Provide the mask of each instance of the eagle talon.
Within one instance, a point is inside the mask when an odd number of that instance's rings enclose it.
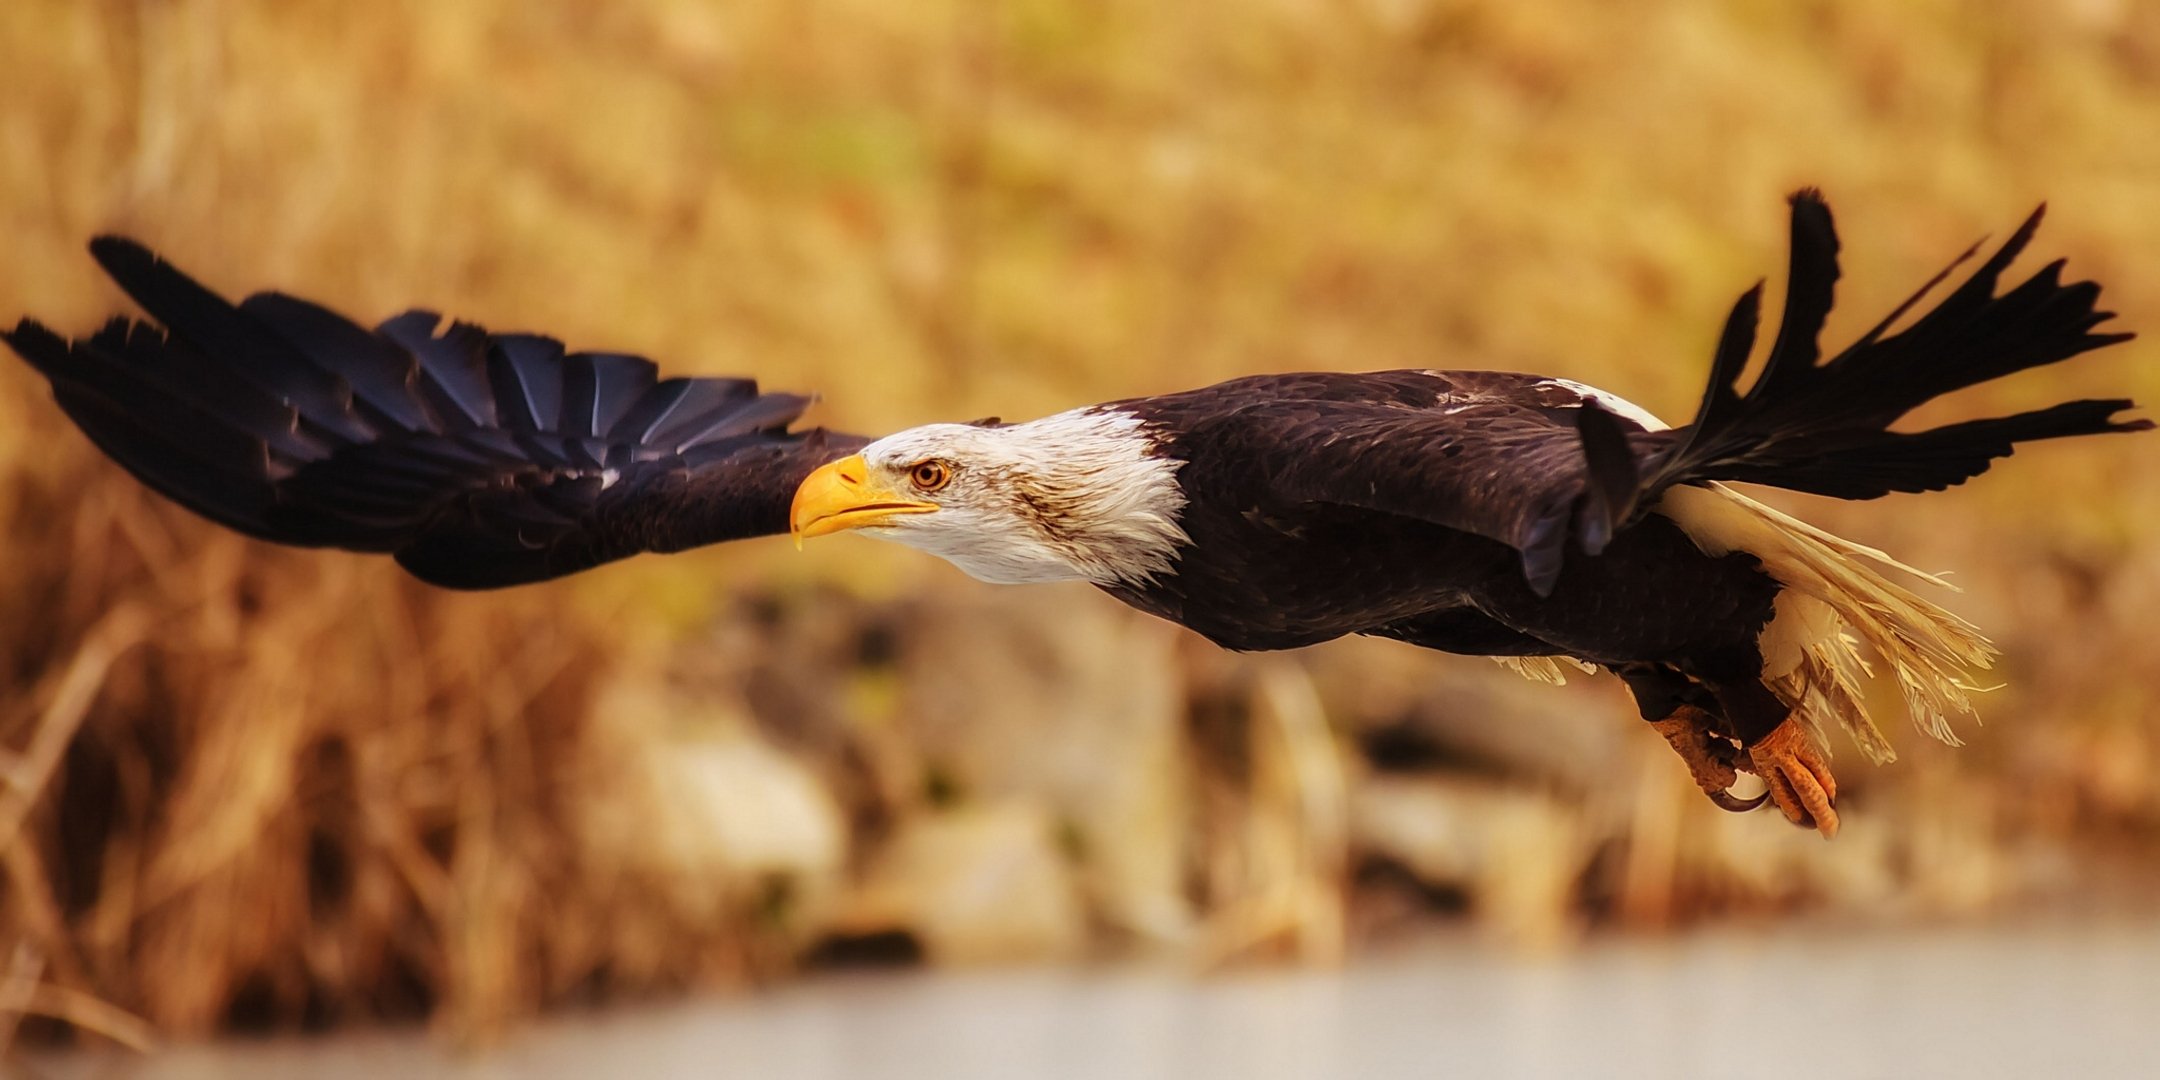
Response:
[[[1691,777],[1714,802],[1726,809],[1752,809],[1755,804],[1737,806],[1740,802],[1725,793],[1737,780],[1737,757],[1730,741],[1714,732],[1715,719],[1706,711],[1690,706],[1682,706],[1665,719],[1650,721],[1650,725],[1662,735],[1688,768]]]
[[[1723,810],[1734,813],[1745,813],[1760,808],[1771,796],[1767,790],[1751,798],[1743,799],[1734,796],[1728,791],[1707,791],[1706,794],[1712,803]]]
[[[1826,839],[1834,838],[1840,826],[1836,806],[1837,785],[1828,765],[1827,756],[1817,745],[1812,733],[1800,722],[1789,717],[1748,749],[1748,762],[1741,767],[1759,775],[1767,785],[1766,794],[1792,823],[1819,831]]]

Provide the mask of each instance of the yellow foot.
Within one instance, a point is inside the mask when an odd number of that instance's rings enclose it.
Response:
[[[1768,788],[1767,794],[1790,821],[1798,825],[1817,829],[1826,839],[1834,837],[1840,824],[1835,810],[1836,784],[1824,754],[1805,725],[1790,717],[1748,749],[1749,763],[1743,767],[1761,776]]]
[[[1760,806],[1764,797],[1747,800],[1736,799],[1727,792],[1737,779],[1736,754],[1731,741],[1713,730],[1713,718],[1703,710],[1683,705],[1666,719],[1649,722],[1686,764],[1691,777],[1715,804],[1729,811],[1744,812]]]

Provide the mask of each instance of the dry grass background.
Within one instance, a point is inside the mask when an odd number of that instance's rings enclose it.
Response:
[[[1709,913],[1829,908],[1879,917],[1941,917],[2129,888],[2145,904],[2160,843],[2160,635],[2160,478],[2147,440],[2034,449],[1965,491],[1865,505],[1785,504],[1967,584],[1953,605],[1996,633],[2009,661],[1963,751],[1901,739],[1905,760],[1875,771],[1847,753],[1848,829],[1836,844],[1708,808],[1606,679],[1536,688],[1486,664],[1358,641],[1281,657],[1227,657],[1078,589],[989,591],[942,564],[863,542],[745,544],[492,596],[426,591],[383,562],[243,544],[144,494],[72,432],[26,371],[4,363],[0,364],[0,1014],[63,1017],[118,1037],[424,1015],[468,1036],[543,1006],[761,978],[810,958],[919,949],[940,963],[1162,949],[1200,964],[1282,954],[1323,961],[1442,909],[1538,948],[1598,922],[1647,928]],[[1690,406],[1726,303],[1782,263],[1782,193],[1805,182],[1829,190],[1848,236],[1838,336],[1855,332],[1966,244],[2052,199],[2040,249],[2105,282],[2130,327],[2160,331],[2160,8],[2119,0],[1883,4],[1412,0],[1163,5],[1137,2],[390,3],[12,0],[0,7],[0,307],[82,331],[120,303],[80,249],[96,230],[134,232],[228,293],[281,286],[371,319],[413,304],[828,395],[823,420],[863,431],[988,414],[1016,417],[1261,370],[1453,365],[1531,369],[1596,381],[1671,415]],[[1961,400],[1959,414],[2104,391],[2160,401],[2153,346],[2143,342]]]

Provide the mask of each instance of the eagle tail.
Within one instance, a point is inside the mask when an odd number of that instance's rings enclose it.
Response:
[[[2150,429],[2151,420],[2115,418],[2134,404],[2126,399],[2081,400],[2005,417],[1968,421],[1912,433],[1891,432],[1889,426],[1923,403],[1954,391],[2130,339],[2133,334],[2093,332],[2114,314],[2094,308],[2101,288],[2089,280],[2064,284],[2060,259],[1998,296],[2001,275],[2030,241],[2045,208],[2035,210],[2003,246],[1938,304],[1894,334],[1890,329],[1979,249],[1969,249],[1848,349],[1822,363],[1817,338],[1832,304],[1839,248],[1829,209],[1814,190],[1802,190],[1791,198],[1792,249],[1787,293],[1779,331],[1761,372],[1743,394],[1737,384],[1755,340],[1761,286],[1743,294],[1727,322],[1699,411],[1672,447],[1644,470],[1644,490],[1707,480],[1742,481],[1847,499],[1870,499],[1890,493],[1941,490],[1976,476],[2023,441]]]
[[[1742,549],[1756,556],[1783,585],[1771,622],[1761,636],[1765,683],[1799,715],[1818,728],[1834,724],[1843,728],[1868,759],[1879,764],[1895,759],[1895,751],[1868,714],[1860,688],[1871,669],[1860,648],[1864,645],[1889,668],[1901,690],[1910,720],[1919,731],[1950,745],[1960,745],[1950,718],[1975,715],[1971,695],[1984,689],[1979,674],[1992,666],[1998,651],[1974,625],[1892,581],[1884,570],[1894,570],[1947,589],[1947,581],[1902,564],[1880,551],[1833,535],[1717,484],[1679,487],[1667,491],[1657,507],[1711,555]]]

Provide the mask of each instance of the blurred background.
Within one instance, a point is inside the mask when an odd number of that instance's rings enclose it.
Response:
[[[1857,504],[1777,497],[1776,504],[1964,585],[1946,604],[1988,629],[2007,655],[1961,750],[1903,731],[1894,687],[1874,689],[1902,759],[1876,769],[1838,740],[1844,833],[1828,844],[1769,815],[1716,812],[1606,676],[1539,686],[1491,663],[1354,640],[1288,655],[1230,655],[1080,587],[987,588],[939,561],[861,540],[744,543],[487,596],[429,591],[383,560],[275,549],[230,537],[145,493],[73,431],[27,368],[0,366],[0,1039],[122,1042],[424,1021],[459,1044],[483,1044],[545,1011],[787,981],[806,968],[1134,962],[1186,977],[1381,957],[1436,926],[1527,964],[1618,938],[1698,950],[1675,927],[1805,916],[1831,935],[2045,914],[2160,913],[2159,478],[2149,437],[2036,447],[1952,493]],[[818,421],[872,434],[932,420],[1025,416],[1259,371],[1443,366],[1531,370],[1595,382],[1673,418],[1692,410],[1726,306],[1753,281],[1783,273],[1786,192],[1820,184],[1841,216],[1846,272],[1827,343],[1849,341],[1968,244],[2052,203],[2035,250],[2103,283],[2128,329],[2160,331],[2160,7],[2123,0],[1938,0],[1909,4],[1400,0],[617,3],[12,0],[0,6],[0,311],[84,333],[124,304],[82,251],[96,231],[133,233],[228,295],[279,287],[371,322],[412,305],[824,396]],[[1972,392],[1929,415],[1966,416],[2097,394],[2160,401],[2150,339]]]

